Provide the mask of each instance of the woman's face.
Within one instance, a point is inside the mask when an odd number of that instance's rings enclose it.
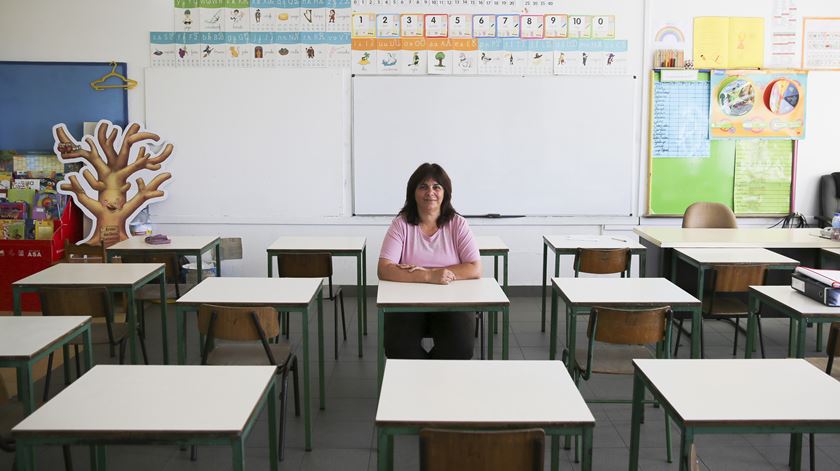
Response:
[[[419,183],[415,191],[415,199],[419,213],[420,212],[439,211],[443,200],[445,191],[442,185],[432,178],[427,178]]]

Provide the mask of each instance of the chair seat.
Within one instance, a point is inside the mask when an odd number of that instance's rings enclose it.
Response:
[[[594,348],[592,366],[592,372],[610,374],[622,374],[629,375],[634,373],[634,369],[632,363],[632,359],[651,359],[655,358],[655,354],[651,350],[644,346],[622,345],[616,345],[600,343],[595,343]],[[576,347],[576,362],[580,370],[585,371],[587,358],[587,350],[589,348],[585,345]]]
[[[712,318],[717,317],[727,317],[729,318],[739,316],[747,317],[749,308],[742,300],[735,297],[719,297],[715,299],[714,304],[715,311],[710,313],[711,302],[708,298],[704,300],[702,308],[704,316]]]
[[[91,334],[92,344],[96,345],[105,344],[110,344],[110,340],[108,336],[107,328],[104,323],[93,323],[91,326]],[[124,323],[112,323],[112,331],[114,342],[118,342],[122,339],[128,337],[128,326]],[[83,338],[79,336],[70,341],[70,344],[76,345],[80,345],[84,344]]]
[[[227,366],[234,365],[271,365],[262,345],[258,342],[229,344],[217,342],[216,346],[209,354],[207,360],[207,365],[223,365]],[[280,366],[286,363],[291,354],[290,344],[286,343],[279,344],[268,344],[271,350],[275,360]]]
[[[146,301],[153,302],[160,301],[160,289],[158,284],[154,283],[150,283],[141,287],[135,294],[135,299],[141,301]],[[166,295],[167,299],[177,299],[176,288],[174,284],[166,284]],[[184,294],[196,285],[193,283],[178,283],[178,289],[181,295]]]
[[[812,357],[806,358],[806,362],[807,361],[825,373],[827,367],[828,357]],[[835,360],[835,364],[832,369],[831,376],[839,381],[840,381],[840,365],[836,358]]]

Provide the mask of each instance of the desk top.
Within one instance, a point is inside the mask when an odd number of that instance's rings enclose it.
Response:
[[[496,236],[475,236],[475,240],[478,247],[479,251],[509,251],[509,248],[500,237]]]
[[[377,307],[410,307],[467,306],[491,306],[510,305],[509,300],[496,280],[492,278],[482,278],[470,280],[459,280],[446,285],[422,283],[411,283],[384,281],[379,282],[377,297]]]
[[[615,248],[629,248],[635,251],[645,249],[642,245],[628,237],[624,236],[589,235],[584,233],[583,235],[544,235],[543,240],[554,250],[574,250],[578,248],[604,249]]]
[[[98,365],[78,379],[14,428],[13,436],[34,436],[43,435],[67,437],[144,439],[210,436],[220,437],[237,436],[241,433],[277,370],[272,366],[194,366]]]
[[[312,252],[351,251],[361,251],[365,248],[366,242],[366,237],[333,236],[282,236],[277,239],[268,247],[267,251]]]
[[[217,236],[168,236],[171,241],[169,244],[149,244],[145,242],[145,237],[139,236],[135,236],[120,242],[106,249],[112,251],[153,251],[157,252],[170,251],[197,251],[205,248],[221,239]]]
[[[517,361],[397,360],[389,359],[386,364],[376,417],[376,425],[408,425],[425,426],[448,425],[470,425],[481,426],[514,424],[524,426],[542,426],[582,424],[594,425],[595,420],[562,363],[554,361]]]
[[[666,227],[637,227],[633,230],[642,238],[662,248],[697,247],[710,247],[714,248],[735,247],[784,248],[840,248],[840,242],[818,237],[819,229],[800,228],[788,229],[745,228],[733,229],[717,229]]]
[[[780,303],[801,314],[832,315],[840,316],[840,307],[833,307],[827,306],[800,293],[788,285],[776,286],[764,285],[766,286],[750,286],[750,292],[757,292]]]
[[[76,286],[131,286],[165,267],[160,263],[59,263],[39,272],[14,282],[12,286],[61,286],[65,287]]]
[[[321,278],[257,278],[235,277],[208,277],[178,299],[176,305],[196,306],[202,304],[243,305],[267,305],[279,307],[306,307],[314,298],[323,281]]]
[[[678,248],[674,251],[682,254],[687,258],[699,264],[725,264],[729,265],[742,264],[746,264],[789,265],[793,268],[799,265],[798,261],[769,250],[762,248]]]
[[[674,359],[670,360],[633,360],[636,367],[654,386],[685,422],[694,425],[750,425],[812,422],[817,423],[840,423],[840,410],[837,406],[837,399],[840,395],[840,382],[801,359],[713,359],[691,360]]]
[[[590,277],[586,278],[551,278],[553,288],[558,290],[563,297],[573,304],[589,306],[614,306],[633,305],[654,307],[669,305],[673,307],[700,307],[700,301],[665,278],[637,278]]]
[[[29,360],[50,347],[74,330],[90,321],[91,316],[0,316],[0,359],[9,360]]]
[[[836,256],[840,256],[840,248],[834,248],[836,249],[828,248],[824,248],[823,250],[828,253]]]

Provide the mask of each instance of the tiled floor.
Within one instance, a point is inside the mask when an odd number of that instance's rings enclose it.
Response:
[[[303,452],[303,418],[294,416],[291,406],[288,420],[286,458],[280,465],[280,470],[374,470],[376,461],[374,417],[376,409],[376,330],[375,299],[370,298],[369,334],[364,340],[364,358],[357,358],[355,302],[347,302],[348,341],[340,343],[339,361],[332,359],[332,304],[325,304],[326,384],[327,410],[317,411],[317,401],[313,401],[313,452]],[[716,471],[787,470],[788,437],[784,435],[719,435],[698,437],[697,442],[702,468]],[[107,449],[107,458],[111,469],[171,471],[231,469],[230,451],[226,448],[201,447],[197,462],[189,461],[189,453],[174,447],[151,446],[137,447],[114,446]],[[594,438],[593,469],[597,471],[623,471],[627,469],[630,426],[630,406],[621,404],[609,405],[593,404],[591,409],[596,419]],[[539,297],[513,297],[512,302],[511,360],[544,360],[548,358],[548,335],[539,331]],[[676,463],[668,464],[665,459],[664,418],[659,409],[648,408],[642,431],[641,469],[649,471],[678,469]],[[630,377],[596,376],[581,387],[585,398],[630,397],[631,389]],[[732,326],[721,322],[708,321],[707,325],[706,355],[712,358],[731,358]],[[248,470],[268,470],[267,426],[263,417],[249,439],[246,460]],[[788,322],[778,319],[766,319],[763,325],[769,357],[782,357],[786,350]],[[824,435],[817,439],[817,465],[820,470],[840,469],[840,436]],[[418,470],[418,450],[416,437],[398,437],[395,446],[395,468],[401,470]],[[161,363],[159,316],[150,314],[148,346],[152,363]],[[60,448],[45,448],[38,451],[39,469],[62,469]],[[87,449],[79,448],[73,451],[76,469],[87,469]],[[578,469],[569,450],[561,450],[561,470]],[[0,453],[0,470],[11,469],[11,455]],[[190,362],[197,363],[197,347],[194,335],[190,347]],[[814,329],[809,329],[808,354],[814,356]],[[102,351],[97,351],[97,362],[115,362]],[[688,340],[684,338],[680,356],[685,358],[689,354]],[[579,338],[585,338],[585,325],[578,325]],[[679,434],[674,428],[674,453],[679,442]],[[300,340],[293,335],[301,329],[293,325],[292,342]],[[54,383],[56,391],[61,387],[60,373]],[[317,376],[313,373],[313,389],[317,395]],[[807,469],[807,439],[803,469]],[[502,346],[497,342],[498,356]]]

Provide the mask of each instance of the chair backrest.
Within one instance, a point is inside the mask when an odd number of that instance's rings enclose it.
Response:
[[[716,293],[746,293],[751,285],[763,285],[766,271],[766,266],[762,265],[715,265],[712,271],[714,280],[713,288]]]
[[[820,176],[818,195],[820,211],[819,219],[823,225],[830,225],[834,212],[840,212],[840,198],[838,195],[836,181],[833,174]]]
[[[277,256],[278,276],[283,277],[320,278],[331,277],[333,272],[332,265],[332,259],[330,253],[287,253]]]
[[[107,262],[104,244],[95,245],[85,244],[78,245],[69,242],[66,238],[64,244],[64,253],[62,261],[72,263],[102,263]]]
[[[577,248],[574,263],[575,274],[576,278],[579,272],[598,274],[624,273],[629,271],[631,253],[629,248],[599,249]]]
[[[210,334],[212,338],[237,341],[252,341],[270,338],[278,336],[280,332],[280,327],[277,313],[273,307],[239,307],[208,305],[200,305],[198,315],[198,327],[201,334],[206,335]],[[262,336],[259,329],[262,329]]]
[[[737,221],[735,215],[729,207],[721,203],[713,202],[696,202],[689,206],[684,213],[682,224],[682,228],[737,228]]]
[[[110,317],[111,308],[109,296],[105,288],[75,288],[41,288],[39,292],[42,314],[46,316],[72,316],[87,315],[93,317]]]
[[[545,434],[542,429],[509,430],[495,431],[472,431],[425,429],[420,431],[420,471],[503,471],[514,470],[521,471],[542,470],[544,465]]]
[[[611,344],[632,345],[654,344],[665,339],[672,314],[669,305],[659,308],[644,310],[628,310],[599,307],[592,308],[587,331],[587,336],[592,338],[594,329],[594,340]]]

